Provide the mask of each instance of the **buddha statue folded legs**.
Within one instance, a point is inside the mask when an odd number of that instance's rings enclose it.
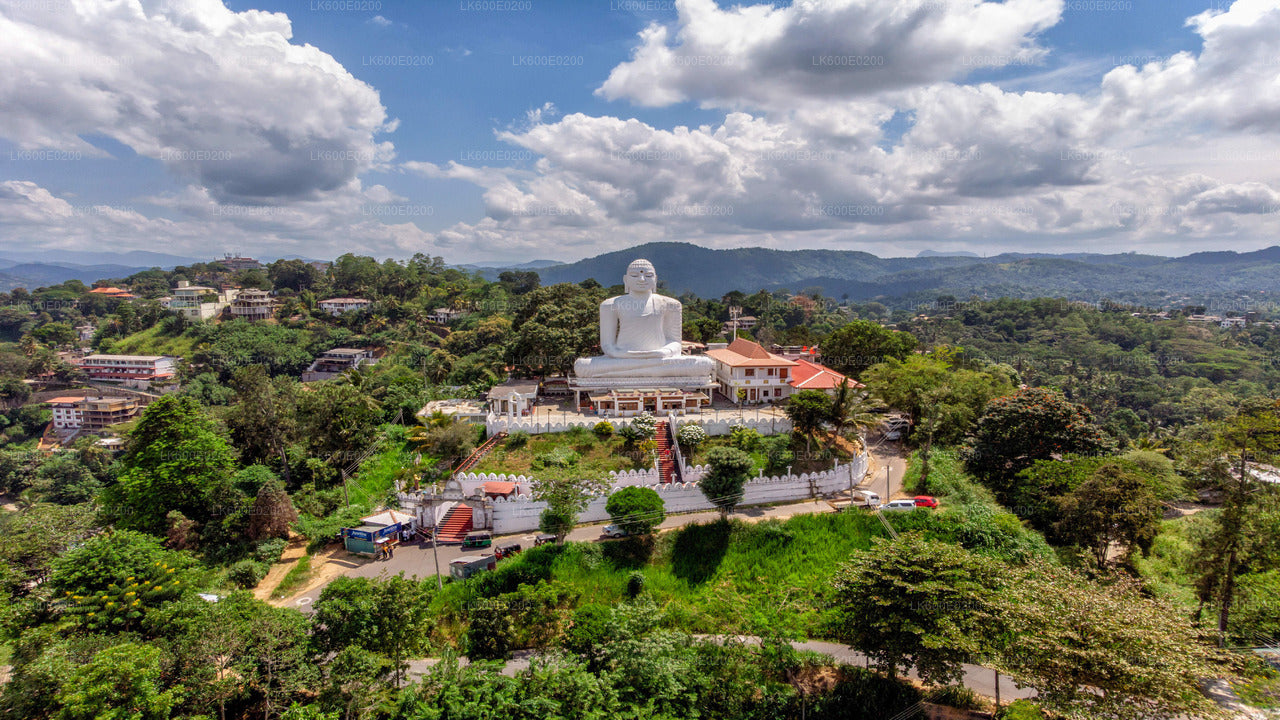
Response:
[[[714,361],[707,357],[682,355],[681,339],[682,321],[682,305],[678,300],[655,294],[656,276],[653,265],[646,260],[635,260],[628,268],[624,281],[628,294],[604,300],[600,308],[600,339],[603,355],[577,359],[573,368],[577,378],[618,378],[622,377],[684,379],[702,384],[710,382],[714,371]]]

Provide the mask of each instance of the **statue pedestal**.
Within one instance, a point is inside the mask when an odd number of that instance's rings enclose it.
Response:
[[[704,376],[635,377],[614,376],[583,378],[573,377],[569,380],[570,387],[575,390],[600,390],[658,388],[669,388],[685,390],[700,390],[713,389],[718,386],[711,374]]]
[[[580,410],[595,406],[597,402],[609,407],[608,411],[600,410],[602,417],[627,417],[646,411],[658,416],[668,415],[674,411],[683,412],[695,411],[709,405],[714,392],[719,385],[711,374],[697,376],[633,377],[618,376],[614,377],[570,378],[569,383],[575,395],[575,407]]]

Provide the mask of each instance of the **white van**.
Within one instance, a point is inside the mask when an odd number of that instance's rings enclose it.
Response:
[[[914,499],[910,498],[894,500],[883,506],[880,510],[914,510],[917,506]]]
[[[876,492],[868,490],[854,490],[853,503],[861,507],[876,508],[880,507],[881,503],[880,497]]]

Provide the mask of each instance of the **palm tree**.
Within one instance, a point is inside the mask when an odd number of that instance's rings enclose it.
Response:
[[[372,412],[381,412],[381,405],[380,398],[385,392],[385,387],[376,386],[373,381],[373,372],[363,367],[355,367],[344,371],[338,382],[349,385],[358,391],[361,405]]]
[[[846,377],[837,388],[832,400],[829,420],[833,430],[829,445],[833,447],[846,429],[852,427],[860,431],[878,423],[878,417],[867,409],[865,393],[857,393]]]

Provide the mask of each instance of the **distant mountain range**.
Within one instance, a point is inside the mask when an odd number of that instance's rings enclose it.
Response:
[[[607,286],[621,282],[626,266],[637,257],[651,259],[668,291],[677,294],[688,291],[703,297],[719,297],[735,289],[749,294],[759,290],[800,292],[818,287],[825,296],[860,301],[876,300],[894,307],[909,307],[947,294],[962,300],[971,297],[1057,297],[1094,302],[1104,299],[1159,307],[1203,303],[1219,310],[1228,305],[1245,309],[1280,292],[1280,246],[1251,252],[1204,252],[1176,258],[1134,254],[1032,254],[1010,253],[984,258],[928,252],[913,258],[882,258],[864,252],[831,250],[774,250],[759,248],[713,250],[686,243],[666,242],[647,244],[578,261],[538,269],[543,284],[582,281],[590,277]]]

